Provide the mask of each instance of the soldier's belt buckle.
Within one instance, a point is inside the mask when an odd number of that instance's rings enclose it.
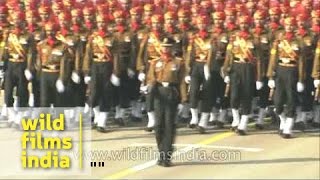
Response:
[[[55,65],[47,65],[47,68],[53,70],[54,70],[58,67]]]
[[[207,55],[201,54],[199,56],[201,60],[205,60],[206,56]]]
[[[163,82],[161,83],[163,87],[168,87],[169,86],[169,82]]]
[[[281,58],[282,63],[286,63],[284,64],[290,63],[290,58]]]
[[[12,54],[10,55],[14,58],[12,59],[18,59],[19,58],[19,54]]]

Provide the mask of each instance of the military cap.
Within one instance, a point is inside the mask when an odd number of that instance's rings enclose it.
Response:
[[[125,14],[124,11],[120,10],[118,10],[113,13],[114,18],[125,18]]]
[[[238,21],[240,24],[247,23],[245,24],[250,23],[251,19],[250,20],[250,16],[246,15],[243,15],[238,17]]]
[[[203,15],[201,17],[200,15],[197,19],[197,23],[200,24],[208,24],[208,17]]]
[[[154,10],[154,6],[151,4],[145,4],[143,8],[144,8],[144,11],[153,11]]]
[[[162,23],[163,22],[163,18],[162,15],[158,14],[156,14],[151,17],[151,22],[158,22]]]
[[[217,19],[224,20],[225,18],[225,13],[222,11],[217,11],[213,13],[212,12],[212,17],[213,19]]]
[[[130,13],[132,15],[142,14],[142,9],[138,6],[131,8]]]
[[[182,9],[179,9],[178,13],[178,17],[188,17],[188,11],[184,9],[180,8]]]
[[[164,38],[162,42],[161,41],[160,46],[165,47],[169,47],[173,46],[174,41],[170,38]]]
[[[311,13],[312,18],[320,18],[320,10],[319,9],[317,10],[313,10]]]
[[[71,12],[71,16],[74,17],[81,17],[82,16],[82,12],[81,9],[77,8],[76,9],[72,9]]]
[[[47,30],[57,31],[57,24],[56,24],[52,21],[48,21],[45,25],[44,27],[46,31]]]
[[[286,19],[285,17],[284,24],[287,25],[295,25],[296,21],[295,22],[295,18],[291,17],[287,17]]]
[[[236,12],[234,8],[226,8],[225,11],[225,15],[228,16],[235,16]]]
[[[167,19],[175,19],[175,13],[171,11],[169,11],[165,13],[164,18]]]
[[[3,5],[1,6],[0,7],[0,14],[8,14],[8,10],[7,6]]]
[[[265,12],[266,11],[261,10],[257,10],[254,14],[254,19],[264,19],[266,15]]]
[[[281,11],[279,7],[277,6],[273,6],[275,7],[271,7],[269,10],[269,15],[280,15],[281,13]]]
[[[85,8],[84,6],[83,13],[85,15],[93,15],[94,13],[94,8],[90,6],[86,6]]]

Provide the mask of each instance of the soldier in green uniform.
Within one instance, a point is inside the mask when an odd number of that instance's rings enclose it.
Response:
[[[155,126],[156,140],[159,151],[159,156],[158,165],[162,166],[167,167],[171,166],[171,159],[173,151],[173,145],[175,137],[176,126],[174,121],[177,110],[177,106],[179,102],[185,102],[187,99],[187,97],[184,79],[185,72],[185,68],[184,64],[182,60],[174,58],[171,50],[173,41],[168,38],[164,38],[160,45],[161,56],[157,59],[152,60],[148,71],[148,75],[147,86],[153,86],[155,92],[154,97],[154,104],[156,116],[156,124]]]
[[[280,120],[280,134],[285,138],[290,138],[292,134],[292,128],[294,123],[294,119],[296,104],[296,93],[304,91],[305,69],[305,58],[301,50],[304,48],[301,44],[298,38],[294,35],[295,20],[292,16],[285,19],[285,29],[277,38],[273,43],[272,48],[270,54],[270,58],[267,76],[269,78],[268,85],[271,89],[275,88],[274,104],[276,108],[276,112],[279,116]],[[284,109],[284,104],[287,104],[286,111]]]

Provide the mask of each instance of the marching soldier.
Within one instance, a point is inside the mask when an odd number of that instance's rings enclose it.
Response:
[[[320,80],[320,39],[318,39],[317,46],[315,51],[315,55],[313,65],[312,76],[314,80],[314,87],[316,88],[315,95],[315,101],[316,99],[319,103]],[[320,125],[320,108],[318,104],[317,104],[315,109],[315,113],[313,125],[315,127],[319,127]]]
[[[157,59],[161,56],[160,45],[160,41],[161,43],[164,38],[167,38],[167,34],[164,33],[162,25],[163,21],[163,17],[160,15],[153,15],[151,19],[152,23],[152,28],[148,34],[145,34],[141,42],[140,47],[138,54],[137,64],[136,66],[138,73],[139,71],[138,79],[141,81],[142,91],[145,91],[146,95],[146,108],[148,116],[148,124],[146,130],[147,131],[152,131],[154,127],[155,123],[155,117],[153,103],[153,86],[146,86],[145,84],[146,76],[146,72],[148,72],[149,66],[149,62],[153,60]],[[147,87],[149,89],[144,89]]]
[[[135,73],[135,62],[134,58],[137,56],[136,45],[137,45],[136,41],[137,41],[136,37],[127,27],[125,19],[125,15],[122,10],[114,11],[114,15],[116,26],[116,31],[114,35],[115,41],[115,48],[114,55],[117,60],[118,66],[120,73],[116,75],[120,78],[121,84],[117,89],[116,106],[116,115],[115,119],[120,125],[124,125],[125,112],[126,108],[128,108],[130,104],[130,96],[131,98],[130,92],[133,92]],[[129,89],[129,94],[128,92]]]
[[[254,88],[256,61],[260,61],[256,58],[256,54],[254,44],[254,40],[252,36],[249,31],[250,17],[245,15],[244,16],[240,16],[238,20],[240,29],[231,39],[228,44],[227,49],[226,59],[223,66],[224,80],[226,84],[230,84],[230,102],[232,110],[233,120],[232,125],[232,130],[236,130],[239,135],[245,135],[246,133],[249,116],[251,112],[251,103],[253,98]],[[239,109],[241,105],[242,109],[242,114],[240,119]]]
[[[184,103],[187,99],[186,89],[184,80],[185,70],[184,62],[179,59],[175,59],[171,51],[173,40],[168,38],[164,38],[160,45],[161,56],[157,59],[152,60],[150,63],[150,67],[148,73],[148,86],[153,86],[155,91],[154,98],[154,104],[156,116],[156,123],[155,128],[157,145],[159,150],[159,156],[158,165],[162,166],[167,167],[171,166],[171,159],[173,151],[173,145],[175,137],[176,131],[175,121],[174,121],[177,109],[178,102]]]
[[[68,54],[67,45],[63,42],[56,39],[57,26],[54,22],[50,21],[45,24],[44,30],[45,28],[46,37],[43,41],[39,42],[37,46],[37,67],[40,72],[41,70],[40,79],[40,107],[49,107],[52,103],[54,107],[65,107],[66,99],[65,93],[66,81],[66,66],[68,59]]]
[[[18,107],[27,107],[29,95],[27,86],[29,81],[32,77],[31,71],[32,67],[32,60],[34,55],[35,49],[34,42],[32,34],[26,31],[23,26],[24,24],[23,20],[25,19],[23,12],[17,11],[12,14],[13,25],[13,29],[9,33],[5,51],[3,55],[8,57],[8,66],[6,70],[5,79],[5,102],[8,108],[9,118],[9,123],[14,122],[20,128],[20,119],[24,116],[24,112],[20,109],[16,117],[14,117],[15,111],[14,113],[13,104],[14,101],[13,96],[13,91],[14,87],[17,87]]]
[[[292,134],[292,128],[294,123],[294,119],[296,103],[295,95],[297,91],[301,93],[304,89],[305,71],[305,58],[302,52],[303,47],[299,44],[301,44],[297,38],[294,33],[295,21],[293,17],[285,18],[285,28],[284,32],[279,34],[279,36],[276,41],[274,41],[272,46],[269,65],[267,75],[269,79],[268,85],[271,89],[275,88],[275,92],[274,103],[276,108],[276,112],[279,116],[280,120],[280,133],[283,138],[290,138]],[[288,105],[286,106],[287,112],[284,111],[284,104]]]
[[[227,118],[227,99],[224,95],[226,85],[224,82],[220,72],[224,62],[226,52],[226,48],[228,43],[228,35],[224,28],[223,24],[225,19],[225,13],[222,11],[217,11],[212,14],[212,16],[214,23],[212,30],[213,40],[214,45],[216,50],[213,55],[213,69],[211,73],[212,75],[211,80],[215,87],[212,91],[213,99],[213,108],[210,114],[210,118],[209,122],[214,123],[220,128],[222,128]],[[217,111],[220,110],[220,115],[218,118]]]
[[[225,19],[225,27],[228,34],[229,39],[230,38],[232,34],[238,30],[238,28],[235,22],[236,22],[236,13],[234,9],[232,8],[226,8],[225,11],[226,18]]]
[[[302,130],[302,132],[305,128],[305,126],[307,118],[307,112],[312,112],[313,100],[312,92],[314,91],[313,80],[311,75],[312,73],[313,64],[314,56],[314,49],[316,48],[316,44],[313,44],[314,42],[310,33],[307,29],[307,25],[306,23],[307,19],[307,15],[305,14],[300,14],[296,17],[297,25],[297,30],[296,35],[301,44],[303,48],[301,53],[303,53],[306,59],[305,60],[305,68],[304,66],[305,75],[304,73],[305,79],[304,83],[305,87],[304,91],[298,94],[299,101],[301,108],[301,112],[298,111],[296,122],[297,129]]]
[[[280,14],[281,12],[279,7],[278,6],[274,6],[269,9],[269,13],[270,21],[268,25],[269,35],[270,42],[272,43],[278,35],[282,30],[282,26],[281,26],[279,21],[280,19]]]
[[[147,27],[145,28],[151,29],[151,26],[152,22],[151,18],[153,14],[154,8],[153,4],[145,4],[143,8],[144,8],[143,17],[143,24]]]
[[[271,46],[269,36],[268,37],[268,32],[264,26],[265,24],[265,12],[261,10],[257,10],[254,15],[254,27],[251,32],[253,34],[254,40],[254,47],[256,48],[257,54],[258,63],[260,63],[256,65],[258,66],[256,86],[257,94],[259,97],[259,111],[258,118],[256,124],[256,129],[263,129],[263,121],[266,115],[266,109],[269,104],[269,93],[270,89],[267,85],[268,81],[268,79],[266,75],[268,67],[269,62],[270,46]]]
[[[190,82],[190,99],[192,119],[191,119],[189,127],[192,128],[198,126],[200,133],[204,133],[208,122],[211,108],[211,104],[212,94],[211,96],[212,85],[210,79],[212,67],[212,54],[213,50],[212,41],[212,36],[208,31],[207,26],[208,21],[206,16],[200,16],[198,19],[197,24],[199,31],[195,33],[193,38],[188,46],[187,52],[188,54],[186,58],[186,75],[185,80],[188,85]],[[198,106],[199,102],[201,103],[200,108],[201,116],[200,123],[198,117]],[[200,90],[201,92],[201,98],[200,95]]]
[[[120,85],[120,79],[114,74],[119,74],[116,69],[117,65],[116,58],[113,57],[114,45],[114,39],[111,35],[106,32],[106,20],[103,16],[99,15],[96,17],[97,25],[97,29],[89,38],[86,49],[84,60],[83,70],[85,78],[87,82],[91,81],[89,85],[90,91],[90,103],[91,103],[90,107],[94,108],[94,122],[97,126],[97,130],[102,132],[106,132],[106,124],[108,116],[108,113],[112,105],[113,91],[113,85],[118,86]]]

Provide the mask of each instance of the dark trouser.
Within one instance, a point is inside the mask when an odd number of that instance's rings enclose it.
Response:
[[[266,77],[265,76],[262,80],[263,85],[262,89],[258,90],[257,92],[258,98],[259,96],[259,101],[258,103],[260,108],[265,108],[270,105],[269,97],[270,89],[267,84],[268,84],[268,78]]]
[[[281,114],[284,110],[284,106],[286,103],[287,107],[286,116],[290,118],[293,118],[295,114],[296,102],[296,95],[297,97],[296,87],[298,79],[298,71],[296,67],[288,67],[278,66],[276,70],[275,89],[274,104],[275,102],[276,112],[277,114]]]
[[[35,73],[33,74],[33,78],[31,82],[32,82],[32,91],[34,98],[34,107],[39,107],[40,105],[40,79],[39,74]]]
[[[152,87],[147,87],[149,88],[148,91],[148,92],[145,97],[146,98],[145,102],[146,100],[146,110],[147,112],[151,112],[154,111],[154,95],[155,87],[151,86]]]
[[[240,105],[241,106],[242,114],[246,115],[250,114],[251,110],[251,103],[253,98],[254,92],[254,82],[255,80],[254,67],[252,64],[248,63],[233,63],[233,65],[230,74],[230,87],[231,93],[230,98],[231,100],[230,105],[231,103],[231,108],[235,109],[239,109]]]
[[[119,105],[121,109],[122,108],[128,108],[130,105],[130,96],[133,90],[134,90],[133,87],[129,86],[131,85],[130,82],[131,80],[128,75],[127,72],[122,72],[120,75],[120,86],[118,87],[116,87],[115,96],[116,97],[115,101],[116,105]]]
[[[25,77],[24,72],[26,68],[26,63],[12,62],[9,61],[8,64],[5,75],[5,102],[7,106],[8,107],[12,107],[14,102],[13,93],[14,86],[15,87],[17,87],[17,91],[16,93],[18,97],[18,107],[27,107],[28,105],[28,100],[29,96],[28,89],[28,82]]]
[[[175,122],[175,118],[177,110],[178,100],[179,95],[176,87],[162,87],[160,84],[155,87],[154,105],[156,118],[156,122],[155,129],[157,145],[160,153],[160,160],[167,160],[171,157],[173,149],[172,145],[174,142],[176,131]]]
[[[58,93],[56,87],[56,81],[57,81],[59,77],[59,73],[53,72],[42,72],[40,78],[40,106],[43,107],[50,107],[50,104],[53,104],[55,108],[56,107],[65,107],[65,106],[70,99],[67,97],[65,92],[63,93]]]
[[[91,108],[92,107],[99,106],[101,112],[105,112],[109,111],[112,105],[112,101],[114,94],[114,86],[111,84],[110,79],[113,69],[113,64],[110,62],[93,62],[91,69],[90,95]]]
[[[224,97],[224,96],[226,85],[224,82],[223,78],[221,77],[219,72],[215,71],[214,70],[211,74],[211,78],[212,84],[214,87],[213,89],[212,87],[213,105],[214,107],[218,109],[226,109],[228,106],[227,97]]]
[[[137,76],[133,77],[135,78],[129,80],[130,88],[130,100],[138,100],[140,97],[140,88],[141,82],[139,81]]]
[[[307,77],[305,81],[305,88],[303,92],[299,93],[298,97],[299,101],[300,104],[302,108],[301,110],[304,112],[311,111],[313,106],[314,97],[312,95],[312,91],[314,91],[314,87],[313,80],[311,77]]]
[[[85,106],[86,96],[86,87],[87,89],[85,82],[84,84],[84,79],[82,74],[79,75],[81,80],[79,84],[77,84],[72,81],[71,82],[71,91],[73,98],[73,106],[78,107],[83,107]]]
[[[211,111],[212,97],[212,85],[210,80],[206,81],[204,74],[204,63],[195,62],[193,65],[192,70],[191,76],[190,93],[190,100],[191,108],[195,108],[194,109],[198,107],[199,99],[200,101],[200,108],[201,106],[200,112],[209,112]],[[202,90],[199,89],[202,84]]]

